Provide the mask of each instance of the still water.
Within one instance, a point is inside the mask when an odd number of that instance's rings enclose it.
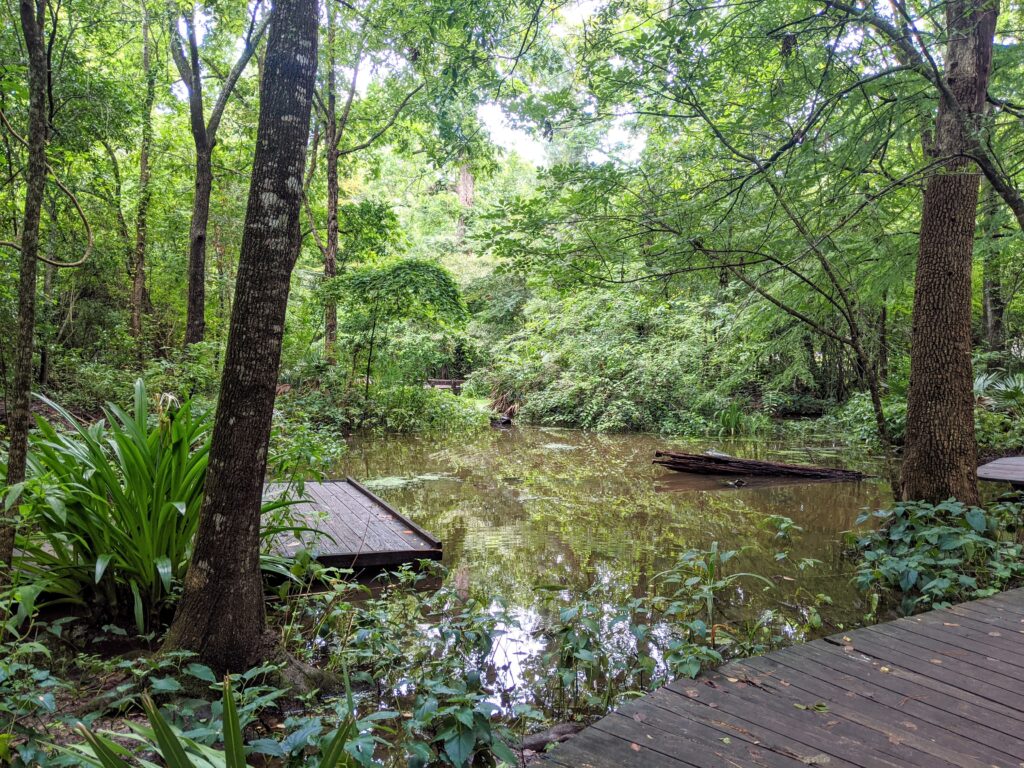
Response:
[[[852,529],[861,510],[879,508],[892,498],[887,484],[881,478],[854,483],[753,481],[737,489],[723,479],[678,474],[651,464],[656,449],[696,452],[712,449],[744,457],[841,466],[880,473],[870,458],[830,447],[726,440],[695,442],[648,435],[604,435],[559,429],[519,427],[460,436],[363,438],[353,442],[338,474],[354,476],[413,520],[443,540],[445,562],[461,585],[475,593],[501,598],[516,614],[532,614],[540,599],[539,588],[556,586],[569,595],[581,595],[598,581],[627,598],[659,589],[658,576],[686,549],[706,549],[716,540],[721,548],[741,550],[729,570],[754,572],[770,577],[778,588],[750,595],[742,608],[746,612],[807,602],[807,596],[823,593],[833,598],[834,608],[822,611],[827,631],[863,615],[867,606],[851,582],[851,565],[843,556],[842,532]],[[787,540],[779,538],[770,523],[772,516],[786,516],[803,529]],[[821,562],[801,570],[798,562],[807,557]]]

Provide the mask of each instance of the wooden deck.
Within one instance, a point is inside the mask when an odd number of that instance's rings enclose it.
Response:
[[[696,680],[680,680],[623,707],[552,751],[546,758],[552,765],[579,768],[709,768],[759,766],[774,768],[813,766],[872,768],[981,768],[1024,767],[1024,590],[1014,590],[994,597],[846,633],[727,665]]]
[[[298,523],[322,531],[320,536],[305,532],[298,535],[282,536],[276,544],[277,552],[290,556],[303,547],[313,552],[317,560],[330,567],[353,568],[379,568],[394,567],[424,559],[441,560],[442,546],[440,541],[405,517],[392,507],[353,479],[343,481],[305,484],[305,495],[309,500],[296,506],[294,510]],[[267,496],[280,492],[280,486],[267,486]]]
[[[979,479],[1000,482],[1008,482],[1019,488],[1024,488],[1024,457],[1006,457],[988,463],[978,468],[977,474]]]

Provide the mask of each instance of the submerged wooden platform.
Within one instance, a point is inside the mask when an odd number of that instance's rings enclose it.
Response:
[[[709,768],[757,766],[776,768],[808,766],[884,768],[983,768],[1024,766],[1024,590],[1014,590],[994,597],[846,633],[730,664],[694,680],[679,681],[622,707],[547,755],[551,765],[578,768]]]
[[[985,464],[977,469],[978,479],[1000,482],[1008,482],[1019,488],[1024,488],[1024,457],[1005,457]]]
[[[443,544],[352,478],[341,481],[319,483],[305,482],[304,492],[308,500],[293,507],[296,523],[319,530],[323,535],[306,532],[280,537],[276,543],[277,552],[291,556],[301,548],[309,549],[324,566],[347,568],[377,568],[394,567],[424,559],[441,560]],[[281,486],[267,486],[267,495],[281,492]]]

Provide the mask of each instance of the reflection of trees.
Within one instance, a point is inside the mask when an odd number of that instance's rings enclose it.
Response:
[[[666,446],[663,440],[647,435],[602,435],[561,430],[520,429],[443,439],[413,438],[377,439],[354,445],[341,470],[361,478],[445,476],[377,489],[382,496],[443,539],[447,563],[468,570],[471,588],[503,597],[511,606],[536,607],[535,586],[556,583],[577,594],[586,590],[598,573],[624,600],[672,564],[679,553],[692,548],[704,549],[715,539],[725,548],[747,548],[734,560],[734,569],[772,575],[780,586],[769,596],[755,590],[744,598],[750,611],[801,601],[798,591],[826,592],[847,608],[860,602],[846,575],[837,533],[851,527],[860,509],[880,504],[883,490],[876,483],[820,483],[717,490],[665,491],[665,471],[650,464],[655,448]],[[791,542],[778,541],[761,523],[768,515],[786,515],[806,530]],[[791,562],[807,557],[819,558],[825,564],[814,571],[800,572]],[[775,455],[761,445],[726,446],[731,453]],[[783,548],[790,552],[789,561],[777,562],[774,554]]]

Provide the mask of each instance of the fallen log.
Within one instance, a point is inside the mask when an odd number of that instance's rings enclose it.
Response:
[[[654,463],[678,472],[706,475],[757,476],[766,476],[773,477],[786,476],[845,481],[860,480],[868,476],[858,471],[836,468],[799,465],[739,458],[718,454],[693,454],[664,451],[658,451],[655,455]]]

